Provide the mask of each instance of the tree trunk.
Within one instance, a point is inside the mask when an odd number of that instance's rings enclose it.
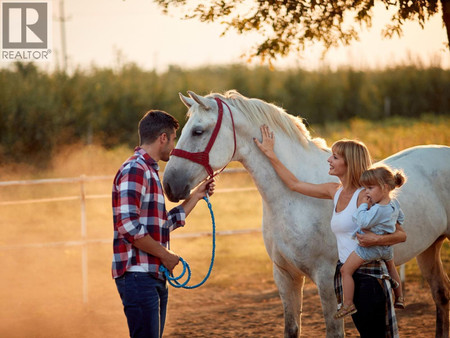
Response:
[[[450,0],[441,0],[443,12],[443,19],[447,32],[448,41],[449,45],[449,50],[450,48]]]

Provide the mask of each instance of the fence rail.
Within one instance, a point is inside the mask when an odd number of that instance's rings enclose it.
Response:
[[[110,175],[96,176],[90,176],[82,175],[78,177],[62,178],[39,179],[33,180],[20,180],[6,181],[0,182],[0,186],[29,185],[43,184],[62,183],[73,183],[93,181],[106,180],[113,180],[114,176]],[[221,174],[241,173],[245,173],[247,171],[242,168],[226,168]]]
[[[49,198],[18,200],[6,201],[0,202],[0,206],[19,205],[24,204],[45,203],[80,200],[81,220],[81,232],[82,240],[78,241],[49,242],[45,243],[32,243],[20,245],[14,245],[0,246],[0,250],[30,247],[61,246],[68,246],[96,243],[110,242],[112,239],[96,239],[90,240],[86,239],[86,235],[87,231],[86,226],[86,200],[93,199],[104,199],[111,198],[111,194],[99,194],[85,195],[84,183],[89,182],[105,180],[112,181],[115,177],[111,175],[103,176],[90,176],[82,175],[78,177],[26,180],[4,181],[0,183],[0,187],[15,186],[21,186],[45,184],[76,183],[80,183],[80,194],[75,196],[65,196]],[[226,188],[216,190],[216,193],[228,193],[235,192],[256,191],[256,188],[252,187],[248,188]],[[260,229],[248,229],[238,231],[230,230],[220,231],[216,233],[219,235],[229,235],[249,232],[260,231]],[[170,236],[173,238],[198,237],[206,236],[210,233],[201,232],[196,233],[184,234],[174,234]],[[237,173],[245,173],[246,171],[242,168],[228,168],[223,171],[224,174]]]

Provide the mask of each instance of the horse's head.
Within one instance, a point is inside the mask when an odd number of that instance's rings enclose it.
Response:
[[[232,160],[235,150],[235,133],[232,114],[229,106],[219,99],[211,96],[203,97],[188,91],[189,97],[179,94],[181,100],[189,109],[188,113],[189,119],[182,131],[181,136],[165,168],[163,180],[165,192],[170,201],[176,202],[189,196],[190,190],[206,178],[213,175],[214,171],[224,167]]]

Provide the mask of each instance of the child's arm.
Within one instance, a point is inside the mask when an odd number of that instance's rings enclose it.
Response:
[[[369,210],[369,205],[366,203],[362,203],[358,208],[353,217],[353,221],[362,229],[369,229],[374,226],[380,223],[379,213],[378,212],[379,208],[377,204],[373,205]]]

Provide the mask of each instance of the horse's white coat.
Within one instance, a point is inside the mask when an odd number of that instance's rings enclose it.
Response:
[[[231,126],[230,113],[225,105],[223,124],[210,154],[210,164],[216,171],[232,160],[241,162],[251,175],[262,197],[263,209],[263,237],[268,254],[273,262],[274,276],[283,303],[285,315],[285,337],[296,337],[300,335],[300,321],[304,276],[311,278],[318,287],[327,329],[327,337],[343,337],[343,320],[337,321],[332,318],[337,306],[333,288],[333,278],[337,256],[336,240],[329,226],[332,212],[332,202],[308,197],[292,192],[285,187],[266,158],[253,143],[254,136],[260,138],[260,123],[250,122],[249,115],[261,113],[269,104],[253,99],[248,99],[235,92],[227,93],[231,99],[214,93],[204,98],[189,91],[191,98],[179,96],[189,109],[190,117],[183,130],[176,148],[194,152],[203,150],[217,121],[217,104],[212,97],[219,97],[229,104],[232,111],[236,128],[237,149],[233,159],[233,131]],[[385,160],[390,165],[404,170],[409,180],[401,189],[398,198],[407,218],[404,227],[408,236],[407,241],[395,247],[395,259],[397,264],[403,263],[418,255],[418,262],[425,276],[429,280],[437,308],[436,336],[448,337],[449,325],[448,305],[450,297],[450,282],[442,267],[438,253],[443,240],[450,237],[450,148],[442,146],[429,146],[408,149]],[[302,124],[299,138],[292,137],[275,121],[273,112],[260,118],[276,133],[275,151],[282,162],[301,180],[314,183],[337,181],[335,177],[328,175],[329,167],[327,161],[330,153],[313,142]],[[185,193],[194,187],[207,176],[205,169],[199,165],[179,157],[171,157],[165,169],[163,181],[167,195],[172,201],[187,197]],[[252,111],[243,112],[247,100],[257,101]],[[287,115],[279,108],[275,114]],[[286,118],[283,123],[292,123],[292,118]],[[193,129],[202,131],[201,135],[194,134]]]

